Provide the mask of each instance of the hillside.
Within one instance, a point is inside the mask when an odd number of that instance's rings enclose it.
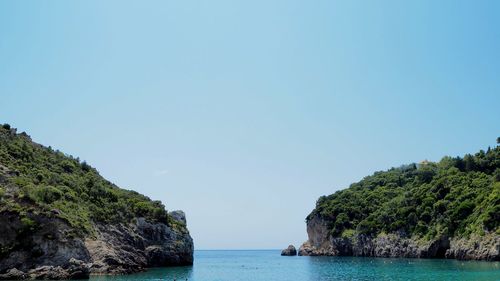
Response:
[[[301,247],[300,255],[344,255],[406,257],[445,257],[449,258],[499,260],[500,254],[500,146],[462,157],[445,157],[437,163],[424,161],[419,164],[410,164],[371,175],[345,189],[328,196],[322,196],[317,202],[316,207],[306,218],[308,228],[309,240]]]
[[[16,130],[6,124],[0,127],[0,232],[5,234],[0,239],[0,278],[14,267],[23,278],[54,277],[58,276],[44,276],[35,270],[43,266],[60,267],[62,274],[68,274],[70,268],[79,268],[76,275],[67,277],[88,277],[88,273],[127,273],[139,271],[149,266],[192,264],[192,241],[186,226],[184,214],[179,211],[168,213],[161,201],[152,201],[147,197],[136,192],[122,189],[100,176],[96,169],[85,162],[56,150],[34,143],[26,133],[17,134]]]

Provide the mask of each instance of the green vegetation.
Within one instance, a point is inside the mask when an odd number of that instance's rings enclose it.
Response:
[[[34,228],[34,222],[25,214],[32,213],[42,213],[48,216],[57,216],[65,220],[81,234],[92,234],[94,230],[94,223],[128,223],[137,217],[144,217],[151,221],[163,222],[171,225],[176,228],[185,228],[183,224],[171,218],[160,201],[153,201],[137,192],[122,189],[101,177],[97,171],[85,162],[56,150],[32,142],[29,136],[24,133],[19,134],[7,124],[3,124],[0,128],[0,212],[7,211],[19,213],[23,224],[28,228]]]
[[[327,222],[332,236],[337,237],[353,236],[353,229],[356,233],[376,236],[382,233],[399,233],[406,236],[412,236],[430,239],[443,235],[465,237],[471,234],[483,235],[487,232],[500,234],[500,146],[489,148],[486,152],[482,150],[474,155],[466,155],[462,158],[445,157],[438,163],[425,161],[419,164],[410,164],[371,175],[345,189],[328,196],[322,196],[317,202],[316,207],[307,218],[308,221],[317,215]]]

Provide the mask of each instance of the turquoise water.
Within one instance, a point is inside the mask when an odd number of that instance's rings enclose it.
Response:
[[[476,281],[489,280],[500,280],[500,262],[470,262],[452,260],[364,258],[358,257],[280,257],[280,251],[274,250],[266,250],[264,251],[195,251],[195,264],[191,267],[161,268],[152,269],[146,272],[127,276],[99,277],[92,277],[91,280],[96,281],[153,280],[157,281],[162,280],[223,281],[273,281],[277,280],[292,281],[361,280],[437,280],[441,281],[450,280],[472,280]]]

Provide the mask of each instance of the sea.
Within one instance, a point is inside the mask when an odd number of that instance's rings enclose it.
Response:
[[[422,280],[457,281],[461,280],[482,281],[491,280],[500,281],[500,262],[472,261],[464,261],[441,259],[405,259],[383,258],[353,257],[324,257],[280,256],[280,250],[197,250],[194,255],[195,259],[193,266],[154,268],[142,273],[122,276],[92,276],[90,280],[95,281],[110,281],[141,280],[148,281],[171,280],[182,281],[186,280],[199,281],[313,281],[340,280],[378,280],[392,281],[397,280]]]

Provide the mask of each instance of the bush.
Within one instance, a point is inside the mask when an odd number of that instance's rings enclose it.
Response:
[[[342,232],[341,237],[344,238],[350,238],[354,237],[355,233],[356,233],[355,230],[351,229],[346,229]]]
[[[68,173],[72,173],[76,168],[74,163],[72,161],[66,160],[61,163],[61,167],[62,166],[64,172]]]
[[[35,195],[39,202],[40,201],[47,204],[50,204],[62,198],[63,194],[59,189],[52,186],[43,186],[36,188],[35,193]]]
[[[81,169],[85,172],[89,172],[91,169],[90,165],[88,165],[86,161],[83,161],[81,164]]]
[[[21,231],[23,232],[34,231],[36,226],[36,222],[31,219],[28,217],[22,217],[20,221],[21,221],[22,227]]]

